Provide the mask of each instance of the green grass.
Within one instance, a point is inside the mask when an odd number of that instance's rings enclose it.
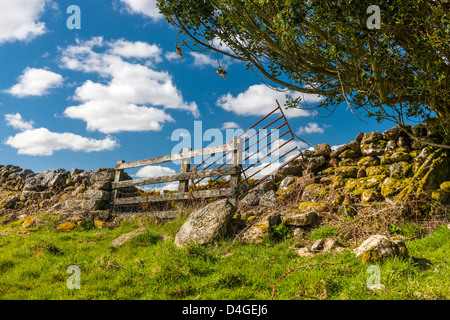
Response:
[[[292,240],[285,230],[279,229],[276,237],[259,245],[245,245],[231,239],[223,239],[207,247],[193,245],[180,249],[173,244],[173,238],[185,219],[181,218],[163,225],[156,225],[150,222],[144,223],[150,233],[139,236],[120,248],[112,248],[109,243],[120,235],[138,228],[138,222],[123,222],[119,227],[110,230],[86,228],[71,232],[60,232],[49,226],[32,229],[30,234],[24,234],[19,222],[0,226],[0,232],[9,230],[9,235],[0,235],[0,299],[238,299],[271,299],[272,289],[270,284],[281,278],[275,288],[275,299],[289,299],[300,293],[299,298],[336,299],[449,299],[450,275],[447,257],[450,250],[450,230],[445,226],[439,227],[429,236],[408,242],[407,247],[413,260],[390,259],[377,264],[381,271],[380,279],[385,289],[372,291],[367,288],[367,265],[362,264],[349,250],[338,254],[317,254],[314,259],[297,256],[290,248]],[[65,271],[72,265],[78,266],[81,271],[81,289],[68,289],[66,283],[71,275]],[[292,269],[311,264],[318,266],[309,268],[303,267],[282,278],[288,268]],[[326,228],[319,231],[312,237],[335,232]],[[421,268],[428,260],[431,265],[427,269]]]

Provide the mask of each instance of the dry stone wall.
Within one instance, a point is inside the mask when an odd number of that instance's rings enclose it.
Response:
[[[325,143],[314,146],[311,150],[304,150],[304,160],[296,160],[254,189],[241,200],[241,206],[267,208],[281,201],[294,183],[299,179],[303,179],[304,186],[301,196],[301,202],[316,202],[332,195],[334,203],[340,206],[345,199],[345,194],[352,194],[357,201],[367,202],[404,199],[413,192],[430,192],[435,199],[447,204],[450,199],[450,149],[426,146],[410,139],[409,134],[419,136],[423,140],[435,143],[442,143],[442,139],[433,127],[420,124],[413,127],[408,127],[408,133],[397,127],[381,132],[359,133],[354,140],[333,149]],[[72,169],[68,171],[64,169],[48,170],[38,173],[12,165],[0,165],[0,210],[19,210],[25,208],[46,210],[51,209],[58,210],[76,208],[87,211],[106,210],[110,209],[112,196],[112,183],[115,172],[113,168],[100,168],[95,171],[90,170]],[[122,179],[127,180],[132,178],[125,173]]]
[[[9,165],[0,165],[0,187],[2,191],[2,195],[0,198],[0,209],[18,210],[27,208],[37,210],[46,210],[51,209],[56,210],[71,209],[91,212],[101,210],[107,210],[111,208],[112,190],[112,183],[114,179],[115,171],[113,168],[100,168],[95,171],[89,170],[83,170],[75,168],[69,171],[63,169],[53,170],[46,170],[39,173],[35,173],[29,169],[23,169],[17,166]],[[125,173],[122,180],[132,179]]]

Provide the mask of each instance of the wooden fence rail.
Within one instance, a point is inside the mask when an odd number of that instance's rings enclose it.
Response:
[[[238,193],[241,170],[243,147],[243,139],[237,138],[224,145],[196,150],[183,149],[181,153],[148,159],[129,162],[122,161],[118,161],[115,167],[115,181],[113,182],[114,196],[114,205],[121,205],[169,201],[176,200],[186,200],[191,198],[230,197],[236,197]],[[182,160],[180,172],[181,173],[163,176],[132,180],[121,181],[125,169],[135,168],[168,162],[177,160]],[[177,193],[173,193],[156,195],[147,195],[135,197],[129,197],[123,198],[119,197],[119,192],[121,188],[132,187],[171,182],[179,181],[180,183]],[[205,155],[213,155],[219,153],[231,153],[232,159],[230,166],[222,168],[199,171],[190,171],[191,158],[202,157]],[[188,191],[189,180],[211,177],[225,176],[230,175],[230,187],[210,190],[200,190]]]

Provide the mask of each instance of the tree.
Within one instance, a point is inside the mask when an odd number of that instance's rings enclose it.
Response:
[[[206,52],[210,51],[242,61],[256,73],[271,81],[273,86],[281,86],[301,93],[322,95],[326,97],[318,107],[333,112],[340,103],[346,103],[354,113],[376,118],[380,122],[387,119],[403,126],[408,118],[425,119],[435,115],[439,120],[446,144],[450,144],[450,26],[450,6],[447,0],[393,0],[378,1],[381,14],[380,28],[369,28],[368,19],[377,18],[367,9],[374,4],[374,0],[158,0],[158,7],[169,23],[179,28],[183,39],[182,44],[192,49]],[[289,106],[298,106],[299,99],[291,99]]]

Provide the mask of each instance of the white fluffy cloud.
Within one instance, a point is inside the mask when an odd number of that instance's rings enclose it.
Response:
[[[24,121],[20,113],[15,113],[17,114],[7,114],[5,115],[5,119],[7,123],[7,125],[12,127],[15,129],[22,130],[20,131],[28,130],[33,128],[33,121]]]
[[[18,83],[9,89],[4,91],[12,95],[20,98],[30,96],[42,96],[49,93],[49,89],[59,87],[63,84],[63,78],[61,75],[48,70],[42,69],[30,68],[26,68],[18,80]]]
[[[77,106],[70,106],[64,111],[64,115],[71,118],[84,120],[87,124],[87,130],[97,130],[104,133],[113,133],[123,131],[150,131],[161,130],[163,123],[174,120],[165,110],[170,109],[177,109],[192,113],[196,118],[199,114],[196,102],[188,103],[184,101],[180,91],[176,88],[169,73],[155,70],[148,65],[144,65],[137,62],[130,62],[124,59],[131,56],[154,63],[161,61],[162,50],[158,47],[140,42],[130,42],[122,40],[111,42],[105,42],[100,36],[87,41],[77,41],[76,45],[65,48],[62,52],[61,67],[69,69],[89,73],[95,73],[110,81],[99,83],[88,80],[75,90],[74,100],[82,102]],[[100,53],[94,49],[107,48]]]
[[[99,140],[84,137],[71,133],[57,133],[49,131],[47,128],[40,128],[36,129],[31,129],[23,131],[13,136],[8,137],[5,144],[17,149],[19,154],[38,156],[48,156],[53,155],[54,152],[60,150],[66,150],[90,152],[99,151],[111,150],[118,147],[118,142],[109,137]]]
[[[233,122],[224,122],[222,126],[222,130],[225,129],[235,129],[239,128],[239,125],[237,123]]]
[[[201,67],[207,66],[218,67],[218,61],[212,58],[208,55],[196,52],[191,52],[189,53],[194,59],[193,65]]]
[[[159,20],[163,18],[159,11],[159,10],[156,5],[156,0],[119,0],[126,5],[129,13],[141,14],[149,17],[154,20]]]
[[[154,44],[152,45],[145,42],[138,41],[132,42],[125,40],[121,39],[111,43],[110,53],[116,55],[127,58],[150,58],[155,60],[155,62],[160,62],[161,60],[162,49]]]
[[[310,122],[306,125],[308,126],[300,127],[297,132],[299,134],[300,134],[307,133],[305,134],[318,133],[324,133],[324,129],[320,127],[317,123],[313,122]]]
[[[96,100],[89,101],[79,106],[68,107],[64,112],[64,115],[70,118],[84,120],[87,124],[87,130],[92,131],[97,130],[104,133],[116,133],[122,131],[160,131],[162,128],[162,123],[169,121],[173,121],[173,118],[162,110],[151,107],[144,107],[133,104],[122,104],[107,100]]]
[[[54,151],[63,150],[81,151],[88,152],[111,150],[119,146],[118,142],[110,137],[107,137],[101,140],[83,137],[72,133],[57,133],[49,131],[47,128],[33,128],[33,121],[25,121],[19,113],[14,114],[6,114],[5,119],[8,125],[22,131],[14,136],[8,137],[4,143],[18,150],[18,154],[38,156],[48,156],[53,155]]]
[[[156,165],[154,166],[146,166],[138,170],[138,171],[135,175],[136,177],[141,178],[146,178],[155,177],[174,174],[176,173],[176,171],[170,168]]]
[[[252,115],[261,116],[265,115],[276,108],[276,98],[283,107],[286,100],[286,92],[280,92],[273,90],[262,84],[258,85],[254,85],[249,87],[246,91],[234,96],[229,93],[220,97],[217,101],[216,105],[228,111],[234,112],[236,114],[244,116],[250,116]],[[285,115],[289,118],[308,116],[312,115],[308,111],[300,109],[289,109],[285,111]],[[302,103],[313,103],[320,102],[323,98],[316,95],[303,95]],[[293,92],[288,92],[294,97],[296,97],[300,94]]]
[[[39,19],[44,11],[46,3],[50,0],[2,0],[0,3],[0,44],[2,43],[14,41],[29,41],[36,37],[46,33],[45,23],[39,20]]]

